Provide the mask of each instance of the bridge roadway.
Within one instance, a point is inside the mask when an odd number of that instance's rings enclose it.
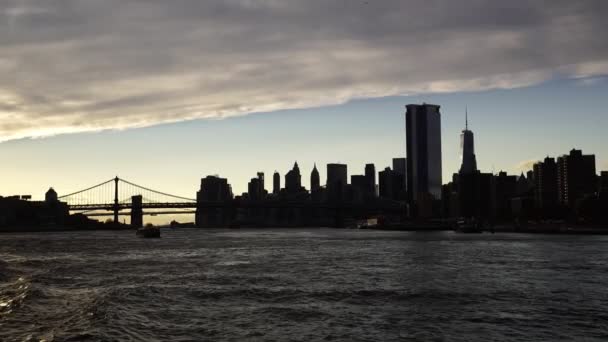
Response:
[[[116,207],[120,210],[124,210],[133,208],[132,203],[120,203],[116,206],[113,202],[108,204],[95,204],[73,205],[69,205],[68,207],[70,211],[89,211],[102,210],[113,211]],[[183,203],[142,203],[140,208],[145,209],[170,209],[168,208],[177,209],[193,209],[197,207],[196,203]]]
[[[315,209],[340,210],[383,210],[394,211],[403,210],[404,205],[398,202],[389,203],[369,203],[365,204],[361,203],[356,204],[352,203],[322,203],[300,202],[266,201],[232,201],[228,202],[203,202],[198,204],[194,202],[168,203],[142,203],[140,209],[194,209],[199,208],[236,209],[240,208],[247,209],[264,208],[275,209],[285,208],[302,209],[306,208]],[[121,210],[127,210],[133,208],[132,203],[119,203],[118,205],[112,204],[101,204],[69,205],[69,211],[96,211],[100,210],[113,211],[116,209]]]

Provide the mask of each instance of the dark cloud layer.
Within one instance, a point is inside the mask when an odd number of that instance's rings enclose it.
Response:
[[[436,0],[369,0],[266,0],[7,0],[0,3],[0,140],[104,129],[118,129],[200,118],[221,118],[253,112],[339,103],[353,98],[422,93],[517,87],[537,83],[559,74],[569,77],[588,77],[608,73],[608,0],[532,0],[528,1]]]

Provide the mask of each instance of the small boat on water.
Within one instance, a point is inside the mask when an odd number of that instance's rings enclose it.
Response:
[[[358,221],[354,226],[355,229],[369,229],[378,228],[380,225],[380,221],[376,218],[372,218],[374,219],[369,219]]]
[[[156,227],[146,227],[142,228],[138,228],[136,232],[136,236],[144,238],[160,238],[160,228]]]
[[[455,226],[457,232],[466,233],[482,233],[483,229],[482,225],[479,221],[475,220],[469,220],[463,219],[456,222],[456,228]]]

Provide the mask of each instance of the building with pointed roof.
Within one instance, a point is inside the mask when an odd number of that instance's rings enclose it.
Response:
[[[461,134],[461,161],[460,174],[469,174],[473,173],[477,171],[477,165],[475,152],[474,147],[474,136],[473,132],[469,130],[468,125],[468,107],[465,111],[465,128]]]
[[[285,176],[285,189],[287,193],[292,194],[299,193],[306,190],[301,186],[301,175],[299,167],[296,160],[292,169]]]
[[[320,188],[320,176],[318,171],[316,167],[316,162],[311,173],[310,184],[311,193],[312,192],[317,192]]]

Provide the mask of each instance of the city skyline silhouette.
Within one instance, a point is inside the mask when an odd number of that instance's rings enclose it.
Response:
[[[605,341],[608,334],[608,291],[608,133],[608,0],[431,0],[2,0],[0,10],[0,341]]]
[[[443,179],[444,183],[458,167],[458,134],[463,128],[464,110],[469,107],[480,169],[514,173],[530,168],[533,162],[575,147],[597,154],[598,169],[608,169],[608,143],[602,128],[608,125],[605,94],[608,89],[607,47],[593,42],[606,31],[603,2],[555,2],[549,7],[536,2],[514,5],[483,3],[430,6],[423,1],[374,3],[304,2],[290,4],[292,11],[267,1],[249,7],[239,2],[199,4],[185,0],[174,7],[159,2],[122,7],[125,12],[102,10],[122,5],[108,1],[97,8],[73,4],[13,2],[0,5],[8,30],[0,38],[3,60],[0,69],[6,76],[0,83],[0,152],[9,162],[2,175],[11,180],[0,191],[0,195],[30,194],[39,200],[48,186],[69,192],[76,177],[86,185],[115,174],[147,183],[163,183],[185,196],[203,175],[218,173],[232,179],[236,191],[245,192],[249,177],[257,171],[285,173],[296,159],[307,170],[315,163],[343,162],[355,170],[372,161],[379,168],[390,165],[392,156],[405,156],[402,125],[403,104],[432,102],[442,105]],[[392,13],[408,13],[415,10],[435,17],[433,25],[416,17],[399,21]],[[434,39],[420,39],[419,32],[432,35]],[[126,20],[128,12],[138,20]],[[318,27],[308,24],[312,16]],[[154,33],[140,30],[152,26]]]
[[[22,168],[17,167],[20,163],[33,164],[34,160],[15,158],[4,172],[22,175],[23,170],[34,176],[34,181],[7,184],[10,188],[2,189],[1,195],[28,194],[40,199],[48,186],[53,186],[65,193],[73,189],[72,176],[83,177],[93,182],[106,178],[109,174],[130,175],[133,180],[145,170],[148,183],[159,184],[177,188],[182,195],[192,195],[190,190],[197,179],[207,174],[220,174],[232,180],[236,193],[245,192],[248,179],[259,170],[268,173],[278,170],[285,173],[296,159],[306,171],[315,163],[343,162],[349,165],[349,169],[359,169],[369,162],[375,163],[377,168],[390,166],[392,157],[405,157],[403,108],[385,106],[382,100],[376,100],[369,104],[349,104],[328,109],[324,113],[315,114],[313,109],[283,113],[257,114],[250,118],[230,119],[220,122],[170,125],[131,131],[71,135],[42,139],[17,141],[0,144],[0,148],[11,154],[11,146],[15,146],[17,150],[35,154],[44,153],[49,162],[39,166],[47,170],[60,169],[47,175],[30,166]],[[607,169],[603,149],[603,136],[591,134],[585,136],[563,135],[558,142],[550,138],[569,129],[583,132],[601,130],[601,125],[585,126],[581,124],[562,128],[558,125],[570,125],[563,117],[564,122],[554,121],[552,126],[532,138],[539,142],[529,145],[525,151],[520,148],[525,145],[516,140],[520,133],[526,134],[530,127],[517,127],[517,122],[530,114],[523,112],[514,119],[491,120],[491,114],[475,113],[471,110],[471,126],[477,137],[476,148],[480,150],[480,170],[497,172],[503,170],[513,174],[531,169],[533,162],[541,160],[547,155],[559,155],[572,148],[579,148],[597,154],[598,170]],[[442,139],[444,171],[443,176],[444,183],[460,168],[458,135],[464,127],[464,108],[454,108],[452,101],[442,105]],[[193,136],[198,128],[208,132],[215,124],[228,137],[233,129],[237,132],[248,132],[256,145],[265,147],[258,151],[269,161],[249,160],[239,166],[239,160],[250,157],[240,148],[227,139],[209,146],[201,142],[200,148],[211,152],[198,157],[195,151],[198,146],[179,146]],[[107,158],[111,157],[111,149],[103,147],[103,141],[110,146],[115,138],[122,142],[135,144],[141,153],[140,162],[146,168],[138,167],[125,146],[113,146],[123,163],[106,163],[102,160],[92,161],[97,167],[88,167],[87,163],[71,166],[63,159],[72,158],[70,150],[79,148],[71,143],[85,146]],[[158,162],[156,158],[140,140],[167,149],[174,145],[175,153],[167,151],[161,158],[171,158],[175,165],[184,165],[176,158],[192,162],[185,169],[189,170],[192,183],[188,184],[181,179],[176,183],[170,175],[183,172],[180,168]],[[290,133],[281,130],[294,121],[302,124],[311,131],[310,136],[300,131]],[[352,108],[357,108],[356,118],[366,120],[371,124],[364,127],[348,119]],[[312,153],[306,148],[320,139],[327,148]],[[332,127],[315,129],[325,113],[332,122]],[[227,144],[226,150],[231,151],[234,162],[226,164],[222,144]],[[474,100],[485,96],[481,94],[462,94],[458,100],[466,103],[466,96]],[[292,153],[285,149],[277,149],[275,144],[277,140],[301,153]],[[513,142],[502,147],[500,157],[492,149],[505,141]],[[339,122],[342,126],[341,136],[333,137],[332,131]],[[380,115],[369,114],[357,106],[373,111],[377,107],[383,111]],[[262,125],[273,122],[277,127],[277,133]],[[264,134],[282,138],[265,142]],[[365,143],[376,148],[366,156]],[[154,141],[153,135],[164,136],[162,144]],[[167,168],[173,171],[154,173],[155,168]],[[58,155],[58,165],[52,164],[52,155]],[[522,92],[522,90],[505,90],[497,93]],[[403,98],[394,98],[389,105],[396,104]],[[499,130],[505,124],[509,125],[510,130]],[[193,151],[191,155],[184,155],[184,149]],[[191,165],[202,165],[200,172]],[[97,178],[87,178],[89,174],[97,174]],[[348,143],[354,143],[355,148],[347,148]],[[69,175],[69,182],[60,175]],[[491,137],[488,131],[498,133]],[[343,148],[334,149],[334,144]],[[323,179],[325,170],[320,170]],[[508,163],[503,160],[510,156]],[[427,98],[443,96],[435,95]]]

